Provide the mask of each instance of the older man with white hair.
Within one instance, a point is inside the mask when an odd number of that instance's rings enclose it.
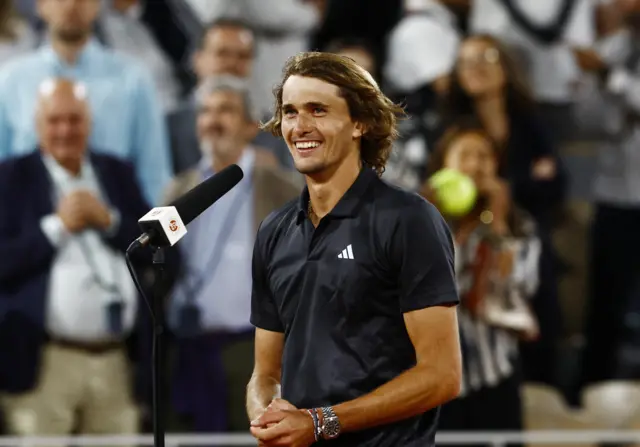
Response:
[[[196,127],[203,158],[198,166],[179,175],[170,186],[166,198],[168,203],[208,177],[232,164],[238,164],[244,172],[244,178],[238,185],[192,223],[180,246],[183,264],[171,301],[169,324],[177,339],[177,359],[173,394],[176,411],[188,421],[186,429],[201,432],[224,431],[246,431],[248,426],[244,403],[245,388],[253,369],[253,330],[249,320],[251,305],[251,267],[254,239],[261,221],[272,211],[297,196],[301,190],[300,177],[281,168],[271,152],[251,144],[258,130],[259,115],[251,101],[249,85],[244,79],[223,76],[207,79],[196,92],[198,112]]]
[[[131,384],[127,343],[139,322],[138,295],[125,266],[124,250],[138,234],[137,219],[148,210],[131,165],[110,156],[91,152],[87,145],[91,124],[85,86],[65,79],[46,80],[41,86],[38,98],[36,124],[39,139],[38,150],[0,163],[0,257],[4,260],[0,265],[0,399],[9,432],[18,435],[66,435],[77,429],[81,433],[136,433],[139,422]]]

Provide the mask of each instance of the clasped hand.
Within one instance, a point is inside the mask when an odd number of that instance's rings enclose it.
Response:
[[[308,447],[315,442],[314,429],[313,421],[307,410],[303,410],[297,409],[294,405],[283,399],[275,398],[260,417],[251,422],[250,432],[258,441],[258,445],[264,447]]]
[[[103,229],[107,229],[111,222],[111,217],[108,209],[99,199],[89,192],[84,190],[78,190],[68,194],[60,201],[57,212],[65,227],[71,233],[79,232],[88,227]]]

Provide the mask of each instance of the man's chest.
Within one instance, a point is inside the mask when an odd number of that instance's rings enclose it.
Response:
[[[273,249],[269,269],[269,287],[278,307],[281,319],[286,328],[299,318],[311,321],[315,315],[326,314],[336,319],[332,321],[349,321],[367,319],[374,315],[398,316],[400,312],[397,296],[398,286],[394,266],[389,262],[384,241],[372,227],[350,221],[337,220],[315,231],[308,231],[301,225],[280,240]]]

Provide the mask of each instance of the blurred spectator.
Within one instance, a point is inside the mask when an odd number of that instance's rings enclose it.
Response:
[[[523,429],[523,411],[520,395],[520,387],[523,383],[519,368],[518,339],[531,340],[537,336],[538,327],[527,302],[537,288],[540,245],[532,219],[511,202],[508,184],[498,176],[498,154],[490,137],[481,128],[466,126],[450,129],[439,145],[430,163],[432,174],[443,168],[456,170],[471,177],[478,191],[478,198],[473,209],[464,216],[448,219],[453,231],[456,249],[456,268],[458,291],[461,301],[458,312],[464,371],[462,392],[458,398],[442,407],[439,426],[440,431],[515,431]],[[437,191],[431,190],[427,182],[423,194],[438,206]]]
[[[138,412],[134,399],[126,342],[135,330],[139,316],[138,295],[125,265],[124,250],[139,233],[137,219],[149,209],[137,185],[133,170],[129,165],[111,156],[92,153],[87,145],[91,122],[86,87],[66,80],[51,80],[43,83],[37,108],[38,150],[0,163],[0,253],[4,261],[0,270],[0,386],[4,392],[1,400],[9,432],[18,435],[66,435],[76,431],[80,433],[137,433],[139,424]]]
[[[594,180],[595,214],[591,232],[591,254],[589,310],[586,327],[587,344],[583,365],[582,384],[614,379],[638,379],[640,375],[640,361],[638,357],[640,330],[638,323],[640,316],[640,260],[637,255],[640,250],[640,165],[640,35],[640,0],[611,0],[607,6],[609,19],[604,35],[592,50],[583,50],[577,53],[578,61],[586,74],[579,93],[579,122],[592,137],[596,136],[603,142],[598,154],[598,169]]]
[[[331,42],[323,51],[341,55],[350,58],[367,71],[377,80],[379,77],[378,66],[372,46],[366,40],[355,38],[347,38]]]
[[[445,111],[444,124],[453,123],[466,116],[476,116],[482,124],[489,136],[496,142],[498,150],[499,174],[510,182],[514,203],[530,213],[536,221],[543,248],[540,267],[540,286],[533,302],[533,307],[540,322],[541,338],[533,344],[523,345],[523,356],[526,379],[554,384],[556,375],[556,350],[562,328],[557,286],[557,264],[551,237],[554,207],[562,202],[565,191],[565,174],[548,131],[540,121],[525,83],[523,82],[513,61],[494,38],[487,36],[475,36],[466,39],[461,45],[449,92],[444,103]]]
[[[143,63],[154,78],[160,101],[165,112],[171,112],[176,109],[182,90],[177,77],[173,62],[158,44],[150,29],[141,19],[143,11],[143,0],[111,0],[104,10],[99,19],[107,45],[112,48],[135,58]]]
[[[381,69],[384,65],[387,57],[387,42],[389,34],[402,15],[404,0],[313,0],[309,2],[319,4],[322,14],[321,22],[311,37],[310,50],[326,48],[332,41],[357,38],[366,41],[372,47],[375,60]],[[381,79],[381,86],[385,79]]]
[[[512,48],[519,57],[518,63],[531,81],[535,99],[543,109],[542,117],[556,138],[565,139],[571,137],[572,121],[570,110],[573,84],[579,79],[579,70],[572,53],[574,48],[590,48],[595,38],[594,0],[472,0],[469,21],[469,31],[474,34],[490,34],[499,39]]]
[[[115,155],[133,162],[145,196],[150,203],[156,203],[164,186],[170,177],[170,162],[166,126],[152,80],[146,71],[133,60],[104,48],[90,34],[100,8],[100,0],[40,0],[38,4],[39,12],[48,25],[48,41],[34,53],[15,59],[0,70],[0,158],[32,152],[36,144],[33,119],[39,83],[48,77],[63,76],[86,83],[92,114],[91,149]]]
[[[258,114],[251,101],[249,85],[240,78],[216,77],[203,82],[195,95],[198,106],[197,131],[203,158],[198,166],[179,175],[170,186],[166,199],[167,203],[183,194],[210,176],[236,162],[246,175],[237,186],[191,224],[189,232],[180,243],[183,264],[170,306],[170,326],[177,337],[177,356],[173,395],[176,411],[187,420],[188,429],[200,432],[247,431],[248,424],[245,407],[245,390],[253,369],[253,329],[249,323],[251,290],[251,266],[254,238],[260,223],[269,213],[297,196],[302,188],[291,179],[292,173],[281,171],[272,153],[251,144],[258,130]]]
[[[224,19],[232,19],[244,21],[254,30],[256,50],[254,56],[255,70],[253,80],[256,94],[255,99],[261,118],[271,117],[273,102],[272,89],[280,80],[282,68],[288,58],[308,49],[311,32],[319,26],[324,15],[326,0],[187,0],[197,12],[203,24]]]
[[[430,147],[434,144],[440,122],[437,107],[438,99],[446,90],[448,77],[455,63],[458,48],[461,38],[455,24],[455,17],[448,9],[435,0],[406,0],[406,13],[391,33],[389,41],[389,55],[384,70],[388,88],[396,101],[405,104],[409,119],[400,124],[401,138],[390,158],[385,176],[387,180],[411,190],[418,190],[425,178]]]
[[[13,0],[3,0],[0,4],[0,66],[1,66],[15,56],[20,55],[33,49],[37,42],[36,36],[29,23],[22,19],[16,12],[13,5]]]
[[[244,22],[233,19],[219,19],[208,26],[204,32],[198,49],[193,58],[194,69],[198,78],[199,85],[209,78],[222,75],[230,75],[248,80],[253,75],[255,51],[255,36],[251,28]],[[194,124],[197,114],[197,107],[192,94],[189,99],[174,113],[169,116],[169,125],[173,158],[174,172],[179,173],[194,166],[200,159],[199,139],[196,133]],[[283,142],[264,132],[257,132],[255,143],[272,150],[282,165],[291,166],[290,154]],[[253,99],[256,91],[252,91]]]

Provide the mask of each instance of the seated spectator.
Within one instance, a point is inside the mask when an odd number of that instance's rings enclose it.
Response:
[[[0,66],[7,62],[14,57],[22,54],[31,50],[35,47],[37,42],[36,35],[29,23],[22,19],[16,12],[13,5],[13,2],[11,0],[0,3]]]
[[[15,59],[0,70],[0,159],[33,151],[36,144],[33,119],[38,88],[42,81],[50,77],[64,76],[86,84],[92,115],[90,145],[92,150],[114,155],[132,162],[148,203],[155,204],[170,177],[170,158],[165,122],[151,76],[135,61],[105,48],[92,37],[92,29],[100,9],[101,0],[66,1],[38,0],[38,11],[48,26],[48,40],[35,52]]]
[[[451,226],[455,242],[457,283],[461,302],[458,313],[463,360],[463,384],[460,397],[442,407],[439,426],[440,431],[518,431],[523,429],[520,389],[522,378],[519,368],[518,339],[530,340],[537,336],[537,323],[530,310],[528,300],[535,292],[538,282],[538,270],[539,242],[532,219],[511,202],[508,184],[498,176],[498,152],[489,136],[481,128],[464,127],[452,129],[445,135],[433,156],[430,166],[432,174],[443,168],[457,170],[471,177],[479,193],[474,206],[467,214],[454,218],[443,214]],[[437,191],[432,189],[427,182],[422,193],[438,207]]]
[[[563,201],[566,184],[565,172],[547,128],[541,122],[527,88],[513,61],[495,38],[487,36],[474,36],[466,39],[460,47],[454,74],[448,93],[444,99],[443,123],[445,127],[467,116],[476,116],[488,134],[497,146],[499,175],[510,183],[514,202],[532,215],[536,222],[543,247],[540,267],[541,283],[532,305],[541,324],[541,338],[534,343],[522,345],[526,379],[555,385],[557,343],[562,332],[557,280],[558,264],[552,242],[552,233],[554,210]]]
[[[0,254],[3,260],[0,270],[0,388],[3,392],[1,403],[9,433],[19,436],[118,433],[138,433],[139,418],[131,380],[131,367],[127,343],[139,323],[141,303],[125,264],[124,250],[140,234],[136,220],[148,210],[130,165],[111,156],[93,153],[88,146],[91,120],[85,86],[66,80],[50,80],[42,84],[37,109],[38,150],[0,163]]]
[[[254,68],[256,45],[255,36],[251,28],[241,20],[219,19],[208,26],[205,30],[193,59],[194,63],[194,70],[197,76],[199,86],[211,77],[226,75],[242,78],[250,82]],[[174,113],[169,116],[169,124],[174,172],[179,173],[187,169],[193,168],[199,161],[201,154],[199,146],[199,139],[194,124],[198,112],[193,95]],[[257,132],[254,143],[271,150],[283,166],[292,166],[291,158],[284,142],[265,132]],[[255,86],[252,82],[252,101],[256,96]]]
[[[251,299],[251,262],[255,235],[262,220],[271,212],[299,195],[302,185],[295,183],[292,171],[282,171],[272,153],[251,144],[258,129],[257,112],[253,107],[247,82],[239,78],[215,77],[204,82],[195,94],[199,110],[197,121],[191,124],[197,129],[202,158],[198,166],[177,176],[169,187],[166,199],[167,203],[183,194],[210,176],[232,164],[238,164],[244,172],[244,179],[213,206],[194,221],[179,247],[183,264],[171,299],[169,322],[177,341],[173,394],[174,409],[186,423],[186,431],[208,432],[247,431],[248,424],[245,407],[245,393],[253,368],[254,334],[249,322]]]

